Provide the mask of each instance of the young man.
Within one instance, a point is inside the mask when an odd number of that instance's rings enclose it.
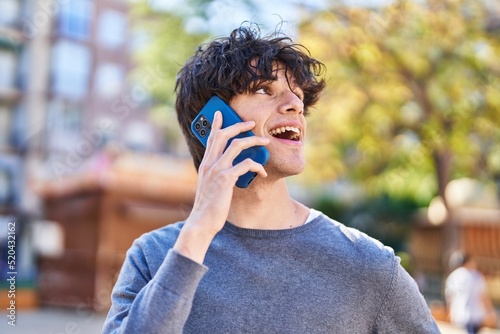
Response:
[[[261,38],[256,26],[238,28],[228,37],[215,40],[196,52],[180,71],[177,83],[177,114],[198,171],[197,193],[192,211],[186,221],[167,226],[141,236],[130,249],[112,295],[112,306],[105,324],[104,333],[422,333],[439,333],[438,329],[414,281],[400,265],[392,250],[358,231],[347,227],[292,199],[288,193],[285,177],[300,173],[305,167],[304,148],[307,124],[305,116],[324,87],[324,81],[318,78],[324,65],[311,57],[305,49],[285,37],[271,36]],[[221,129],[222,117],[219,112],[214,119],[206,150],[190,132],[190,123],[212,95],[217,95],[230,104],[245,122]],[[243,149],[258,145],[266,146],[271,156],[265,167],[251,160],[232,165],[234,159]],[[234,187],[238,177],[249,171],[259,173],[247,189]],[[235,140],[225,149],[229,139],[246,130],[253,130],[255,137]]]

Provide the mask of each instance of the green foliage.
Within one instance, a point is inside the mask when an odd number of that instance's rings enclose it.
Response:
[[[405,270],[411,274],[413,273],[413,264],[411,255],[407,252],[400,251],[402,252],[397,252],[396,254],[401,260],[400,262],[402,266]]]
[[[177,72],[185,62],[195,51],[197,47],[210,36],[206,34],[187,33],[185,29],[185,18],[176,13],[155,11],[149,6],[148,1],[144,0],[135,3],[132,12],[133,29],[136,34],[143,36],[145,41],[133,56],[137,66],[131,75],[132,80],[141,82],[151,95],[154,105],[151,114],[153,121],[158,125],[163,126],[167,141],[172,145],[182,140],[175,117],[174,109],[175,97],[174,91]]]
[[[329,216],[341,222],[347,226],[353,227],[379,240],[386,245],[390,246],[396,251],[403,251],[406,247],[405,243],[408,238],[414,220],[413,216],[422,205],[422,203],[416,202],[412,197],[401,198],[395,197],[388,194],[380,194],[376,196],[371,196],[360,200],[355,203],[349,203],[341,202],[333,197],[327,196],[318,198],[313,202],[312,206]]]
[[[336,7],[318,14],[312,20],[301,24],[301,37],[315,56],[326,63],[328,70],[327,79],[328,85],[320,103],[309,119],[313,133],[309,132],[311,165],[314,175],[333,178],[342,175],[364,183],[372,194],[383,191],[396,196],[414,196],[422,202],[442,191],[450,179],[461,175],[489,179],[500,172],[500,79],[500,38],[487,31],[487,10],[481,1],[467,0],[428,1],[423,5],[412,1],[400,1],[377,12],[359,8]]]
[[[207,35],[195,34],[187,33],[184,28],[184,19],[171,13],[159,13],[149,12],[143,9],[141,11],[137,10],[138,16],[134,19],[134,28],[146,34],[148,42],[135,54],[135,60],[139,63],[138,72],[141,73],[146,69],[151,69],[157,76],[156,84],[149,87],[154,98],[159,104],[167,103],[172,104],[174,97],[174,92],[175,80],[177,73],[188,58],[194,53],[196,49],[207,37]]]

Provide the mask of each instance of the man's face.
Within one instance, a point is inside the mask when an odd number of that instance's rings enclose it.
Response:
[[[269,176],[284,177],[301,173],[305,166],[304,149],[304,143],[306,132],[306,121],[304,115],[303,93],[301,89],[295,86],[292,78],[287,79],[285,75],[285,69],[276,67],[276,72],[278,79],[258,86],[251,92],[237,95],[230,101],[230,105],[244,121],[254,120],[256,124],[253,131],[255,135],[270,138],[270,144],[266,146],[270,154],[270,158],[265,168]]]

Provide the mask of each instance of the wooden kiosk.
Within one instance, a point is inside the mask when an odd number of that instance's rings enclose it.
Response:
[[[190,211],[194,198],[196,186],[196,173],[192,162],[165,157],[128,155],[119,157],[109,167],[62,179],[44,183],[39,189],[45,209],[45,218],[59,226],[63,235],[63,252],[57,256],[40,256],[38,262],[39,271],[38,280],[39,303],[45,305],[90,308],[96,311],[106,311],[110,305],[110,294],[124,259],[127,250],[135,239],[144,233],[186,218]]]

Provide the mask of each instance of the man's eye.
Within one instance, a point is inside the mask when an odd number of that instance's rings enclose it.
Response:
[[[268,89],[264,88],[260,88],[254,91],[256,92],[254,93],[259,94],[266,94],[268,93]]]

